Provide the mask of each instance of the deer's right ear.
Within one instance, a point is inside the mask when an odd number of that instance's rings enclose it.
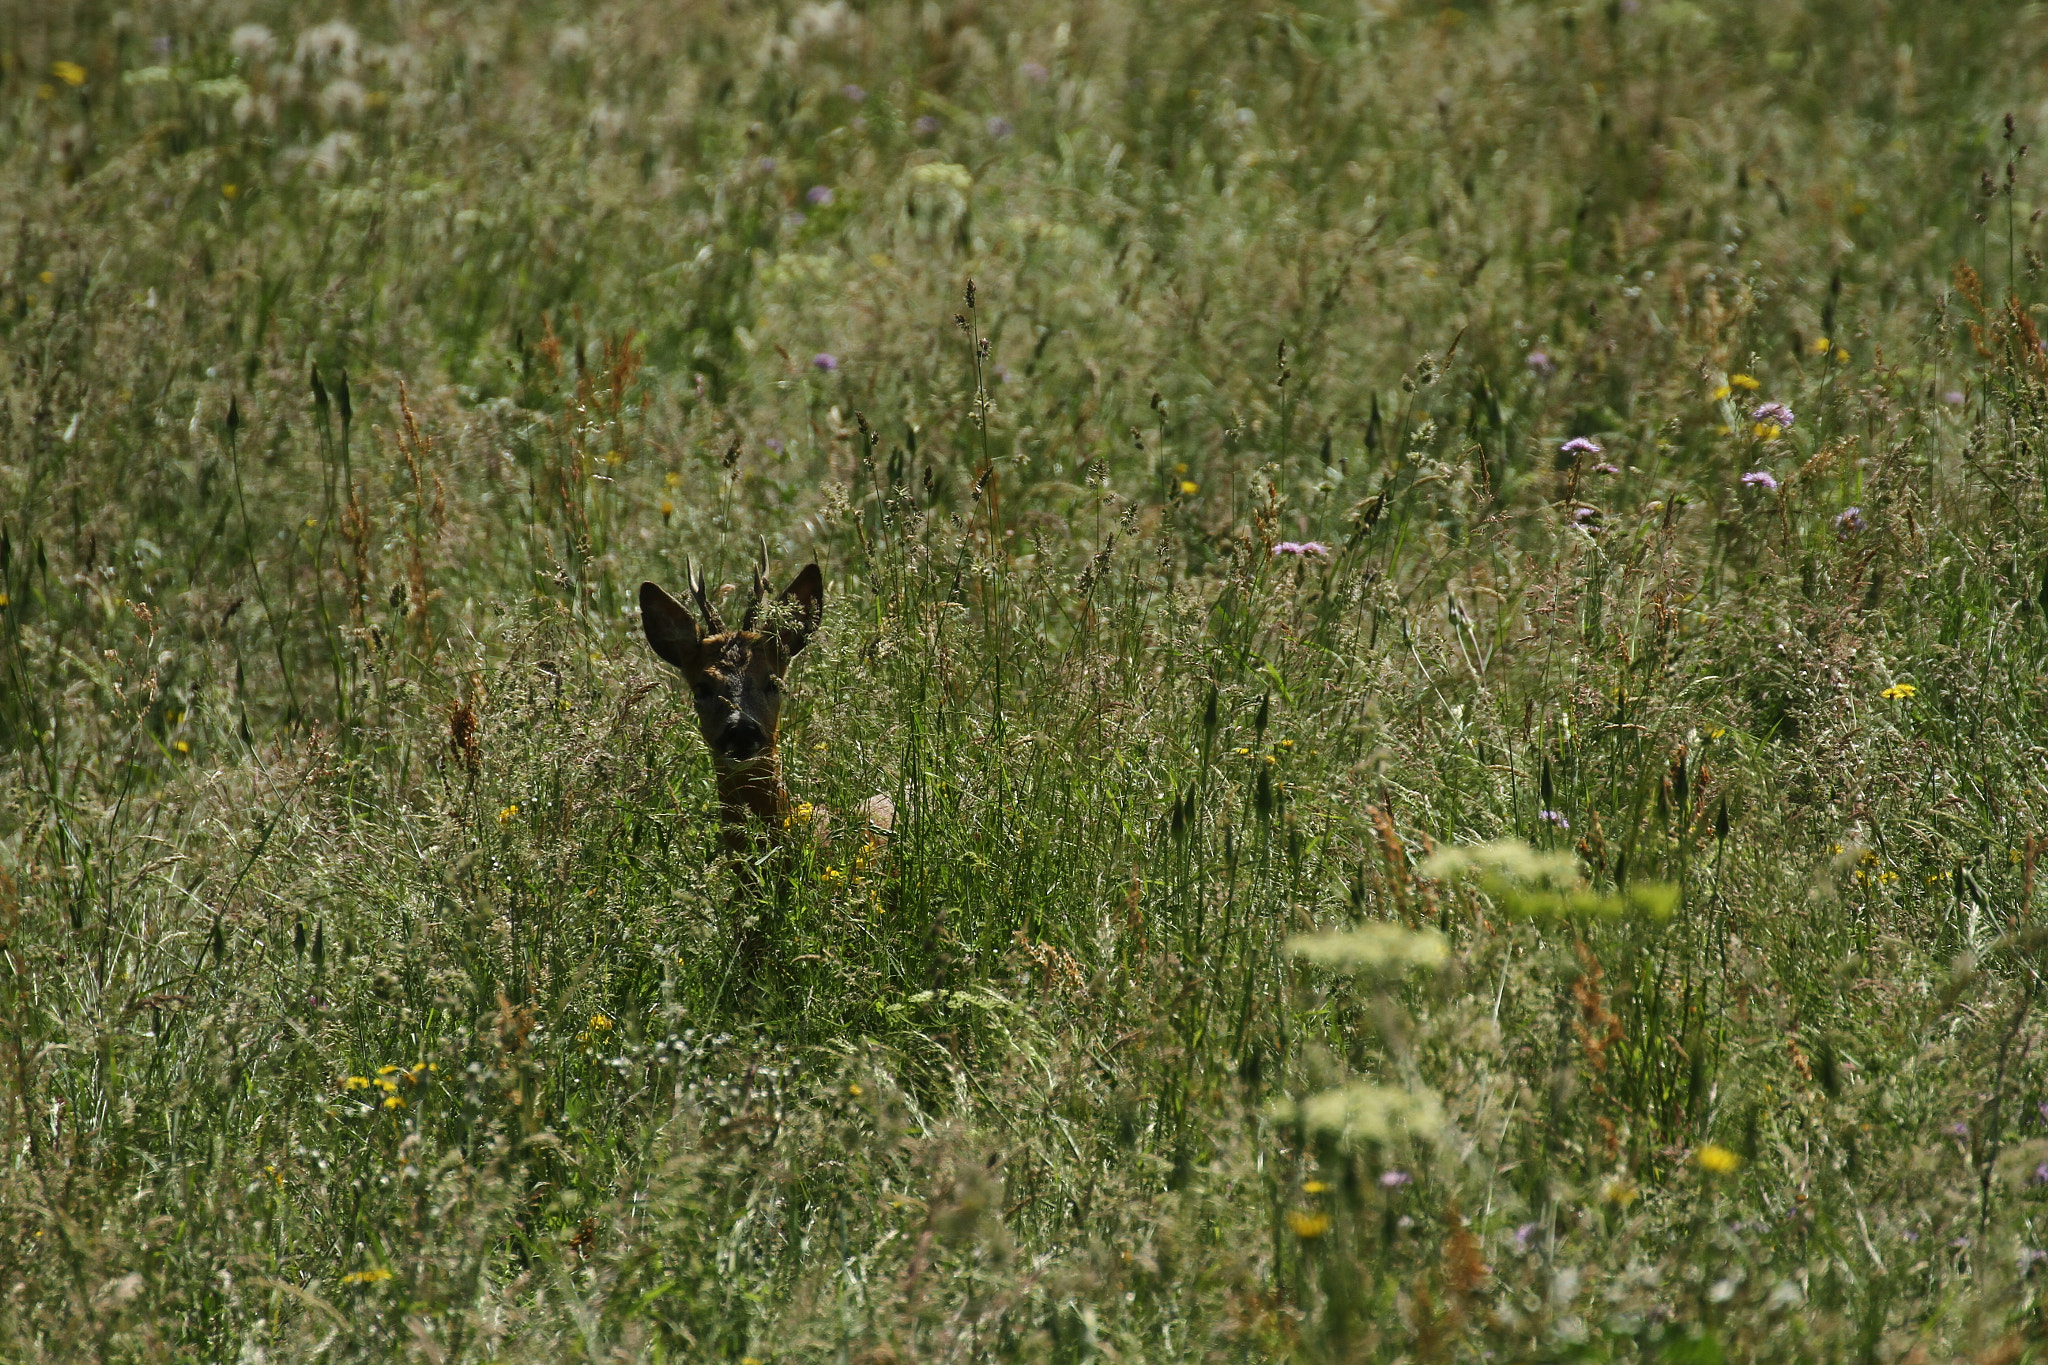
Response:
[[[687,610],[653,582],[643,582],[640,591],[643,629],[649,644],[658,656],[686,673],[696,666],[700,655],[700,633],[697,623]]]

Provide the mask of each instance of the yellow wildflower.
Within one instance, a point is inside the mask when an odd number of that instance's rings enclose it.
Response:
[[[520,807],[516,802],[501,809],[497,816],[498,822],[502,825],[508,824],[519,815]]]
[[[1179,487],[1181,494],[1191,496],[1198,492],[1198,484],[1191,480],[1184,479],[1180,482]]]
[[[601,1013],[591,1015],[589,1022],[590,1027],[595,1030],[608,1031],[613,1027],[613,1021]]]
[[[370,1269],[346,1274],[342,1278],[343,1284],[372,1284],[385,1282],[393,1278],[393,1272],[387,1268],[376,1267]]]
[[[1638,1198],[1639,1192],[1636,1186],[1626,1178],[1617,1176],[1606,1181],[1601,1188],[1600,1195],[1602,1201],[1626,1209]]]
[[[235,199],[239,192],[239,186],[234,183],[224,183],[221,188],[221,193],[224,198],[231,200]]]
[[[1781,433],[1781,429],[1773,423],[1763,422],[1753,425],[1753,435],[1760,440],[1768,441],[1775,440]]]
[[[1303,1187],[1304,1192],[1310,1194],[1319,1194],[1327,1192],[1330,1187],[1327,1183],[1319,1180],[1306,1181]]]
[[[174,742],[172,746],[176,751],[182,754],[189,754],[191,751],[191,746],[188,741],[181,739]]]
[[[661,516],[666,519],[672,516],[674,512],[674,503],[670,500],[664,499],[660,505],[659,511]]]
[[[1747,390],[1754,391],[1760,388],[1760,381],[1746,374],[1731,374],[1729,378],[1729,384]]]
[[[53,271],[45,270],[39,273],[38,278],[40,283],[47,285],[54,283],[55,276]]]
[[[1815,339],[1812,349],[1814,353],[1820,355],[1825,355],[1829,353],[1832,343],[1830,338],[1823,336]]]
[[[1713,389],[1711,393],[1711,398],[1717,401],[1724,400],[1730,397],[1732,392],[1731,387],[1725,383]]]
[[[1715,1175],[1725,1175],[1733,1173],[1741,1165],[1741,1158],[1729,1149],[1710,1143],[1699,1148],[1695,1154],[1695,1162],[1703,1170]]]
[[[1909,699],[1915,696],[1917,692],[1915,685],[1908,683],[1899,683],[1886,688],[1880,694],[1884,699],[1893,700]]]
[[[853,1097],[859,1097],[864,1093],[862,1087],[857,1083],[851,1083],[848,1088],[848,1094]]]
[[[353,1075],[345,1078],[344,1087],[349,1090],[357,1090],[369,1088],[372,1082],[366,1077]]]
[[[10,605],[11,598],[5,593],[0,591],[0,608],[4,608]]]
[[[388,1110],[403,1109],[406,1105],[406,1101],[400,1096],[394,1094],[387,1096],[383,1102],[383,1107]]]
[[[667,487],[671,489],[679,487],[680,481],[680,476],[678,472],[671,471],[666,474],[664,480]]]
[[[84,67],[76,63],[68,61],[58,61],[52,64],[51,73],[68,86],[75,88],[84,85],[88,73]]]
[[[1310,1240],[1321,1237],[1328,1231],[1331,1225],[1331,1218],[1327,1213],[1298,1210],[1290,1210],[1287,1217],[1290,1226],[1297,1236],[1305,1240]]]

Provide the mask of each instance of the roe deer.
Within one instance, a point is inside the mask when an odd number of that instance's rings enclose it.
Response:
[[[724,847],[746,867],[764,843],[772,847],[787,832],[823,838],[829,817],[805,805],[794,805],[782,779],[778,748],[782,680],[791,660],[807,644],[823,618],[823,579],[817,563],[806,564],[774,603],[765,603],[768,587],[765,543],[744,617],[736,631],[724,627],[693,564],[688,569],[690,591],[703,624],[654,582],[644,582],[640,590],[644,634],[655,653],[679,670],[692,689],[701,732],[714,763]],[[880,839],[892,830],[895,812],[889,797],[879,794],[861,802],[854,812],[859,832]]]

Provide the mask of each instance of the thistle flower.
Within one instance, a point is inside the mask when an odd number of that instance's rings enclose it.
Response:
[[[1776,427],[1781,431],[1791,429],[1795,423],[1795,415],[1790,408],[1780,402],[1766,402],[1756,407],[1751,414],[1752,419],[1756,424]]]
[[[1768,492],[1778,492],[1780,483],[1768,471],[1758,470],[1744,474],[1740,481],[1743,486],[1759,488]]]
[[[1577,437],[1564,442],[1560,448],[1560,452],[1566,454],[1603,454],[1603,447],[1593,440],[1583,437]]]

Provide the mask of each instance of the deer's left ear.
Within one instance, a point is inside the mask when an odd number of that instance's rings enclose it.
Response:
[[[700,632],[696,623],[685,608],[653,582],[643,582],[640,592],[643,629],[650,645],[659,656],[686,674],[700,663]]]
[[[815,562],[805,566],[781,595],[780,602],[786,610],[782,618],[788,623],[779,628],[778,639],[785,657],[792,656],[806,644],[821,622],[823,611],[823,582],[821,570]]]

